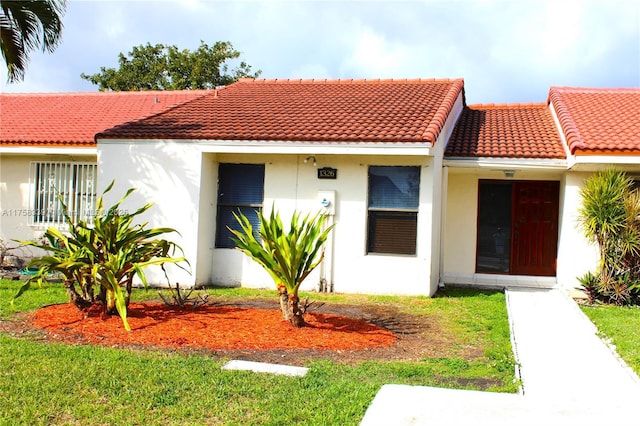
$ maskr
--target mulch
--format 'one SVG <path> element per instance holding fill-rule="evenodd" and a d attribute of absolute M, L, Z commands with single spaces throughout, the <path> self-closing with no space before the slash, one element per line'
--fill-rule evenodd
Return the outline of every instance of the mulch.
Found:
<path fill-rule="evenodd" d="M 179 308 L 156 302 L 133 303 L 129 306 L 128 319 L 132 332 L 125 331 L 119 316 L 104 316 L 101 305 L 82 311 L 70 303 L 46 306 L 32 313 L 10 321 L 0 321 L 0 330 L 16 335 L 27 334 L 48 341 L 55 341 L 78 345 L 89 344 L 140 350 L 152 349 L 202 354 L 215 357 L 303 365 L 314 359 L 327 359 L 337 362 L 351 364 L 372 360 L 418 361 L 425 358 L 438 357 L 451 352 L 451 343 L 436 321 L 428 316 L 403 313 L 393 306 L 377 305 L 353 305 L 324 303 L 304 316 L 309 326 L 296 329 L 283 320 L 276 300 L 258 299 L 225 299 L 195 308 Z M 478 354 L 468 353 L 471 358 Z"/>

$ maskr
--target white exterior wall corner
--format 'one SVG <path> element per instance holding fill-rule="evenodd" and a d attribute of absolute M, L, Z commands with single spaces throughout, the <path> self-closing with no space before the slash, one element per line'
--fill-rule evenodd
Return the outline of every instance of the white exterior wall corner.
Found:
<path fill-rule="evenodd" d="M 432 231 L 431 240 L 431 271 L 429 295 L 432 296 L 436 293 L 439 284 L 442 279 L 443 249 L 444 225 L 445 227 L 444 213 L 446 210 L 446 191 L 447 179 L 444 175 L 446 171 L 443 165 L 444 155 L 446 148 L 458 120 L 464 109 L 464 102 L 462 90 L 456 100 L 434 145 L 433 151 L 433 158 L 431 174 L 433 181 L 433 192 L 431 212 L 431 227 Z"/>
<path fill-rule="evenodd" d="M 130 188 L 137 188 L 119 208 L 132 212 L 148 203 L 153 203 L 152 207 L 139 218 L 140 222 L 147 221 L 149 227 L 168 227 L 176 229 L 179 233 L 165 234 L 164 238 L 173 241 L 182 247 L 185 257 L 190 261 L 191 274 L 171 264 L 166 266 L 171 285 L 178 283 L 185 287 L 192 287 L 196 281 L 195 274 L 198 270 L 198 243 L 200 196 L 202 165 L 202 154 L 195 145 L 162 141 L 130 140 L 120 141 L 98 140 L 98 196 L 115 179 L 114 187 L 105 197 L 105 206 L 109 207 L 121 197 Z M 160 267 L 149 267 L 146 271 L 149 284 L 155 286 L 166 286 L 167 282 Z"/>

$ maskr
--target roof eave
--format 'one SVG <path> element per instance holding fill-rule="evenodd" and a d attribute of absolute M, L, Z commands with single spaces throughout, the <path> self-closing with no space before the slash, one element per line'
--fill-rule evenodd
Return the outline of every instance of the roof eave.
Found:
<path fill-rule="evenodd" d="M 19 146 L 12 146 L 0 145 L 0 154 L 32 155 L 90 155 L 94 156 L 97 155 L 97 146 L 77 147 L 79 146 L 31 146 L 27 145 Z"/>
<path fill-rule="evenodd" d="M 567 170 L 567 163 L 566 159 L 550 158 L 517 158 L 495 157 L 445 157 L 442 165 L 453 168 L 466 168 L 489 169 L 503 169 L 526 170 Z"/>
<path fill-rule="evenodd" d="M 577 171 L 593 171 L 602 170 L 613 166 L 623 168 L 628 166 L 634 169 L 640 169 L 640 153 L 635 153 L 632 155 L 627 154 L 625 155 L 583 155 L 578 151 L 575 156 L 573 156 L 570 170 Z"/>
<path fill-rule="evenodd" d="M 151 145 L 161 143 L 161 144 L 172 143 L 178 145 L 187 145 L 196 146 L 203 152 L 229 153 L 266 154 L 298 154 L 307 152 L 317 154 L 371 155 L 417 155 L 428 156 L 433 155 L 433 145 L 429 142 L 373 142 L 343 141 L 337 142 L 331 141 L 282 141 L 260 140 L 210 140 L 206 139 L 198 140 L 154 139 L 118 139 L 98 138 L 98 148 L 103 145 L 147 144 Z"/>

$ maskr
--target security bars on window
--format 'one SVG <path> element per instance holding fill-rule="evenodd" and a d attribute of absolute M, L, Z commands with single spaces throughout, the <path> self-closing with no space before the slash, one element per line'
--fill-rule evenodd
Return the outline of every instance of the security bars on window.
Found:
<path fill-rule="evenodd" d="M 74 220 L 82 219 L 91 224 L 95 216 L 96 187 L 97 175 L 97 165 L 93 163 L 55 162 L 31 162 L 31 207 L 29 213 L 29 223 L 33 225 L 52 226 L 65 226 L 65 220 L 63 208 L 57 196 L 61 195 L 64 202 L 67 207 L 67 213 Z"/>

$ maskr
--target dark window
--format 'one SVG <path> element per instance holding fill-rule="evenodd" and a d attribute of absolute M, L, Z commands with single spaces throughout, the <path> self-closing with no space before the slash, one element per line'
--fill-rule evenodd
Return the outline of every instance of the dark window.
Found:
<path fill-rule="evenodd" d="M 477 266 L 477 272 L 492 273 L 509 273 L 512 220 L 511 216 L 512 202 L 512 186 L 511 182 L 480 181 L 479 186 Z"/>
<path fill-rule="evenodd" d="M 367 253 L 382 253 L 416 255 L 417 230 L 417 219 L 419 200 L 420 168 L 411 166 L 371 166 L 369 170 L 368 185 L 368 222 Z"/>
<path fill-rule="evenodd" d="M 231 164 L 223 163 L 219 165 L 218 186 L 218 202 L 216 244 L 216 248 L 233 248 L 236 244 L 230 239 L 233 235 L 227 228 L 240 229 L 233 213 L 242 212 L 250 221 L 257 236 L 259 229 L 259 218 L 258 213 L 262 208 L 264 192 L 264 165 L 252 164 Z"/>

